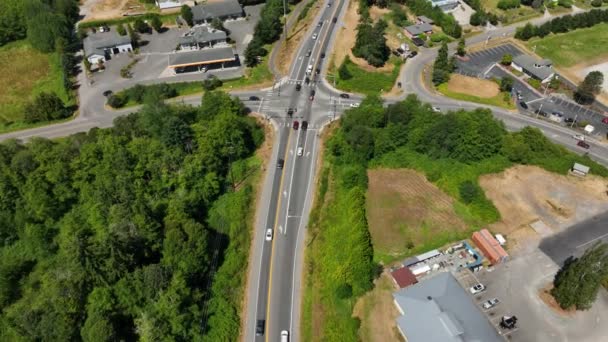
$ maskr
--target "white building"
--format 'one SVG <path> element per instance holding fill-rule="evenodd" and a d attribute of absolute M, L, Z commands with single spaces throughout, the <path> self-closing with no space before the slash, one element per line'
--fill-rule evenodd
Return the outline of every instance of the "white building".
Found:
<path fill-rule="evenodd" d="M 133 51 L 131 40 L 128 35 L 122 36 L 118 35 L 117 31 L 111 31 L 100 33 L 100 32 L 91 34 L 85 38 L 84 43 L 83 41 L 84 47 L 85 55 L 89 62 L 94 66 L 98 65 L 101 62 L 106 62 L 113 55 L 121 53 L 127 53 Z"/>

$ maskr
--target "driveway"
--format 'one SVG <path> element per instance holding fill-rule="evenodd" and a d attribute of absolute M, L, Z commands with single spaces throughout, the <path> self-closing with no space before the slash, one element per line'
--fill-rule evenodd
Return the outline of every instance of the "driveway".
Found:
<path fill-rule="evenodd" d="M 230 31 L 230 37 L 236 44 L 237 53 L 241 56 L 241 60 L 243 60 L 244 52 L 247 45 L 252 38 L 255 26 L 260 19 L 260 12 L 264 5 L 262 4 L 252 6 L 243 7 L 246 14 L 246 19 L 233 20 L 224 22 L 224 26 Z"/>

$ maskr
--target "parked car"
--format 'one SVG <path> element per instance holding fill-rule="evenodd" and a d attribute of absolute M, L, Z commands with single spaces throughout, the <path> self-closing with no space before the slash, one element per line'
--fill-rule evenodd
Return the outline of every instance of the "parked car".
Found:
<path fill-rule="evenodd" d="M 521 101 L 520 100 L 519 104 L 522 108 L 527 109 L 528 109 L 528 105 L 525 103 L 527 102 Z"/>
<path fill-rule="evenodd" d="M 103 92 L 103 96 L 108 97 L 114 93 L 110 90 L 107 90 Z"/>
<path fill-rule="evenodd" d="M 589 149 L 590 147 L 590 145 L 584 141 L 583 140 L 579 140 L 577 143 L 577 145 L 586 149 Z"/>
<path fill-rule="evenodd" d="M 497 298 L 493 298 L 493 299 L 488 300 L 482 304 L 482 307 L 487 310 L 495 306 L 500 302 Z"/>
<path fill-rule="evenodd" d="M 416 52 L 418 51 L 412 51 L 409 55 L 408 57 L 411 58 L 415 57 L 418 53 Z"/>
<path fill-rule="evenodd" d="M 440 113 L 441 111 L 441 109 L 439 107 L 433 106 L 432 109 L 434 112 Z"/>
<path fill-rule="evenodd" d="M 503 316 L 501 320 L 500 325 L 503 329 L 512 329 L 516 327 L 517 320 L 518 320 L 516 316 Z"/>
<path fill-rule="evenodd" d="M 307 75 L 305 78 L 305 84 L 309 85 L 308 84 L 310 83 L 310 79 Z"/>
<path fill-rule="evenodd" d="M 301 129 L 303 130 L 307 130 L 308 126 L 308 122 L 306 121 L 302 121 Z"/>
<path fill-rule="evenodd" d="M 262 336 L 264 335 L 265 325 L 265 320 L 257 320 L 256 329 L 256 336 Z"/>
<path fill-rule="evenodd" d="M 472 294 L 476 294 L 481 292 L 485 290 L 486 289 L 484 285 L 480 283 L 478 283 L 470 288 L 470 293 Z"/>
<path fill-rule="evenodd" d="M 303 147 L 298 147 L 297 150 L 297 156 L 302 156 L 303 154 Z"/>
<path fill-rule="evenodd" d="M 357 108 L 361 105 L 358 103 L 351 103 L 350 106 L 352 108 Z"/>
<path fill-rule="evenodd" d="M 346 99 L 350 98 L 349 94 L 343 93 L 342 92 L 339 96 L 342 98 Z"/>
<path fill-rule="evenodd" d="M 287 113 L 289 117 L 292 117 L 294 112 L 294 108 L 288 108 Z"/>
<path fill-rule="evenodd" d="M 320 23 L 319 21 L 317 27 L 322 27 L 323 23 L 321 20 Z"/>
<path fill-rule="evenodd" d="M 577 123 L 577 120 L 576 120 L 572 118 L 568 117 L 569 118 L 564 119 L 564 122 L 569 123 Z"/>
<path fill-rule="evenodd" d="M 585 136 L 580 134 L 576 134 L 572 136 L 574 137 L 573 138 L 580 141 L 585 141 Z"/>
<path fill-rule="evenodd" d="M 266 231 L 265 237 L 266 241 L 271 241 L 272 239 L 273 234 L 272 229 L 273 228 L 268 228 Z"/>
<path fill-rule="evenodd" d="M 608 117 L 604 117 L 606 118 L 602 119 L 602 123 L 607 124 L 608 124 Z"/>
<path fill-rule="evenodd" d="M 284 160 L 282 159 L 278 159 L 277 164 L 277 169 L 282 169 L 284 166 Z"/>
<path fill-rule="evenodd" d="M 299 126 L 299 122 L 297 120 L 293 122 L 293 128 L 294 130 L 298 130 Z"/>
<path fill-rule="evenodd" d="M 259 101 L 260 99 L 259 97 L 255 96 L 250 96 L 249 99 L 251 101 Z"/>

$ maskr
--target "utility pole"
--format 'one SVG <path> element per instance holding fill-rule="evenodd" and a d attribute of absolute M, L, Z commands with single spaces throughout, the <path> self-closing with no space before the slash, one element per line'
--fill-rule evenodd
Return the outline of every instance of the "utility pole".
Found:
<path fill-rule="evenodd" d="M 571 129 L 573 126 L 577 121 L 578 114 L 576 114 L 575 117 L 570 126 Z"/>
<path fill-rule="evenodd" d="M 538 117 L 542 109 L 544 103 L 541 103 L 541 104 L 537 112 L 536 119 L 538 119 Z"/>

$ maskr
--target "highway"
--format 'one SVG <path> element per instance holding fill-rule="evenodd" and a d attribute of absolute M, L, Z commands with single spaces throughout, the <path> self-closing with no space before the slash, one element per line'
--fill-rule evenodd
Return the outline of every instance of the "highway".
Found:
<path fill-rule="evenodd" d="M 290 72 L 271 88 L 252 91 L 236 91 L 231 93 L 238 97 L 253 111 L 259 113 L 273 124 L 275 135 L 272 157 L 265 177 L 256 218 L 251 261 L 248 278 L 246 317 L 246 325 L 243 337 L 245 341 L 279 341 L 281 330 L 289 331 L 291 342 L 299 340 L 302 263 L 306 227 L 314 193 L 314 177 L 319 155 L 319 132 L 325 124 L 342 113 L 351 103 L 360 101 L 361 97 L 351 95 L 351 99 L 345 100 L 339 97 L 340 91 L 333 88 L 324 78 L 325 61 L 321 54 L 331 57 L 331 46 L 349 0 L 326 0 L 318 2 L 322 7 L 306 35 L 291 66 Z M 55 138 L 86 131 L 94 127 L 110 127 L 115 118 L 136 111 L 137 107 L 115 111 L 103 107 L 105 99 L 84 82 L 80 82 L 80 116 L 73 121 L 0 135 L 0 140 L 15 138 L 25 140 L 35 137 Z M 416 57 L 407 61 L 399 76 L 404 92 L 401 96 L 387 99 L 387 103 L 398 101 L 413 93 L 423 101 L 439 107 L 442 111 L 477 108 L 481 105 L 450 99 L 427 89 L 421 76 L 425 67 L 431 64 L 436 54 L 436 49 L 422 49 Z M 518 130 L 528 125 L 538 127 L 552 140 L 578 153 L 582 152 L 575 144 L 569 129 L 501 108 L 482 106 L 492 110 L 495 117 L 503 121 L 509 130 Z M 514 34 L 515 26 L 492 30 L 468 39 L 466 44 L 470 45 Z M 601 142 L 593 142 L 589 153 L 591 157 L 604 165 L 608 165 L 608 148 Z M 201 99 L 200 94 L 176 100 L 181 103 L 198 105 Z M 256 337 L 256 324 L 258 320 L 265 320 L 265 333 Z M 272 229 L 273 239 L 266 242 L 265 233 L 268 228 Z M 306 85 L 307 69 L 311 65 L 310 83 Z M 279 159 L 285 160 L 282 168 L 276 167 Z M 532 21 L 538 23 L 547 20 L 547 16 Z M 308 129 L 302 130 L 302 121 L 308 122 Z M 291 118 L 287 113 L 288 108 L 295 109 Z M 303 149 L 301 156 L 296 155 L 299 147 Z M 296 90 L 296 83 L 301 83 L 301 90 Z M 300 128 L 293 129 L 296 120 Z M 253 95 L 262 100 L 249 99 Z M 314 89 L 314 99 L 309 98 Z M 315 74 L 318 67 L 320 74 Z"/>

